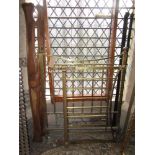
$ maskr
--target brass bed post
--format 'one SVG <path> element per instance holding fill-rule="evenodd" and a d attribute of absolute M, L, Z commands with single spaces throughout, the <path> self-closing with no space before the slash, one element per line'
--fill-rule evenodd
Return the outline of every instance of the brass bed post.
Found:
<path fill-rule="evenodd" d="M 118 14 L 119 4 L 119 0 L 113 0 L 113 11 L 112 16 L 111 35 L 110 42 L 109 57 L 109 61 L 108 61 L 110 68 L 108 70 L 108 74 L 107 72 L 108 76 L 107 87 L 106 95 L 109 97 L 110 92 L 112 89 L 112 87 L 113 79 L 112 79 L 114 71 L 113 67 L 114 65 L 114 56 L 115 52 L 116 38 L 117 26 Z"/>
<path fill-rule="evenodd" d="M 34 45 L 35 39 L 35 34 L 34 29 L 35 23 L 33 17 L 34 5 L 31 3 L 23 3 L 22 6 L 24 11 L 26 24 L 27 38 L 27 61 L 28 79 L 29 89 L 31 108 L 32 112 L 33 126 L 33 140 L 37 142 L 42 141 L 42 132 L 40 120 L 40 113 L 39 109 L 40 105 L 39 100 L 39 80 L 38 69 L 38 65 L 35 56 L 35 49 Z"/>
<path fill-rule="evenodd" d="M 66 71 L 64 68 L 62 71 L 63 88 L 63 105 L 64 119 L 64 144 L 67 145 L 69 140 L 68 131 L 68 125 L 67 110 L 67 93 L 66 84 L 67 86 L 66 79 Z"/>

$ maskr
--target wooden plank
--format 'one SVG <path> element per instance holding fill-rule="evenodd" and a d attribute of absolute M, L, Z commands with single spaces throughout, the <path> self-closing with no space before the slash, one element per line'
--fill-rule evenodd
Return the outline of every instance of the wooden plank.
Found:
<path fill-rule="evenodd" d="M 35 44 L 35 38 L 34 25 L 35 25 L 33 17 L 34 5 L 31 3 L 23 3 L 22 6 L 24 11 L 26 24 L 27 38 L 27 58 L 28 76 L 28 82 L 29 86 L 30 100 L 32 112 L 33 124 L 33 140 L 37 142 L 42 141 L 41 133 L 41 129 L 39 111 L 39 106 L 38 108 L 39 102 L 39 79 L 38 70 L 38 66 L 36 62 L 34 51 L 35 51 L 34 42 Z"/>
<path fill-rule="evenodd" d="M 44 24 L 44 11 L 42 6 L 38 5 L 36 7 L 38 11 L 37 29 L 38 41 L 38 67 L 39 71 L 40 87 L 39 97 L 40 99 L 39 106 L 40 116 L 40 120 L 42 132 L 42 135 L 45 135 L 46 131 L 46 129 L 45 125 L 47 124 L 46 107 L 45 90 L 46 71 L 46 67 L 45 50 L 45 41 Z"/>

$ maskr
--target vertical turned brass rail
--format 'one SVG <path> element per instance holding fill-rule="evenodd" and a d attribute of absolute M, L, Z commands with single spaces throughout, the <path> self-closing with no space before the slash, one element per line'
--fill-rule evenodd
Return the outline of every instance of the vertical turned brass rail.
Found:
<path fill-rule="evenodd" d="M 102 75 L 101 88 L 101 96 L 103 96 L 103 83 L 104 75 L 103 77 L 104 73 L 104 69 L 102 69 Z M 104 101 L 100 101 L 100 106 L 102 106 L 102 103 Z M 102 107 L 100 109 L 100 113 L 102 113 Z"/>
<path fill-rule="evenodd" d="M 82 85 L 82 89 L 83 87 L 82 92 L 82 98 L 84 95 L 84 80 L 81 81 Z M 82 99 L 82 114 L 84 111 L 84 107 L 83 109 L 84 105 L 84 101 Z M 82 78 L 84 78 L 84 74 L 82 70 L 82 74 L 81 72 L 82 75 Z"/>
<path fill-rule="evenodd" d="M 66 81 L 66 71 L 64 70 L 62 71 L 63 85 L 63 99 L 64 97 L 63 101 L 63 105 L 64 119 L 64 142 L 67 146 L 69 138 L 68 131 L 68 124 L 67 111 L 68 111 L 67 108 L 67 96 Z"/>
<path fill-rule="evenodd" d="M 72 93 L 73 98 L 74 96 L 74 82 L 76 81 L 72 80 L 72 89 L 73 87 Z M 71 75 L 72 73 L 72 78 L 74 78 L 74 74 L 76 74 L 72 72 Z M 73 108 L 74 106 L 74 102 L 71 104 L 73 104 Z M 74 114 L 74 108 L 72 110 Z"/>
<path fill-rule="evenodd" d="M 93 69 L 92 78 L 93 76 L 92 83 L 92 93 L 91 91 L 92 94 L 92 98 L 94 95 L 94 78 L 95 74 L 94 71 L 94 67 Z M 91 103 L 92 109 L 91 107 L 91 112 L 93 112 L 93 102 L 94 104 L 93 97 Z"/>
<path fill-rule="evenodd" d="M 119 1 L 120 0 L 114 0 L 113 3 L 113 10 L 112 17 L 113 21 L 112 19 L 111 32 L 110 46 L 109 53 L 109 63 L 111 67 L 108 69 L 108 77 L 113 77 L 113 72 L 114 72 L 113 68 L 114 64 L 114 59 L 116 40 L 117 24 L 118 17 Z M 109 79 L 107 85 L 108 90 L 110 91 L 112 88 L 112 81 L 113 80 Z M 109 94 L 108 91 L 107 93 Z"/>

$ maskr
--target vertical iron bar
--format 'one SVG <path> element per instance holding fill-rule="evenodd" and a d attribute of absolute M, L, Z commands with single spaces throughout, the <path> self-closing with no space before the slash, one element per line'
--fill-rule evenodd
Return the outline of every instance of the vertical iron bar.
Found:
<path fill-rule="evenodd" d="M 84 95 L 83 96 L 84 89 L 84 80 L 80 81 L 82 82 L 82 98 Z M 84 105 L 84 101 L 82 99 L 82 114 L 84 111 L 83 107 Z M 83 77 L 84 79 L 84 75 L 83 74 L 84 74 L 82 70 L 82 79 Z"/>
<path fill-rule="evenodd" d="M 73 87 L 72 93 L 73 98 L 74 96 L 74 86 L 75 82 L 76 81 L 72 80 L 72 89 Z M 72 76 L 72 78 L 74 78 L 74 74 L 76 73 L 71 72 Z M 73 108 L 74 106 L 74 101 L 72 105 L 73 105 Z M 74 108 L 72 110 L 74 114 Z"/>
<path fill-rule="evenodd" d="M 110 67 L 108 71 L 108 78 L 113 76 L 113 72 L 114 58 L 115 51 L 116 39 L 117 26 L 118 14 L 119 4 L 119 0 L 114 0 L 113 3 L 113 10 L 112 17 L 113 21 L 112 19 L 111 30 L 112 28 L 111 34 L 110 45 L 109 54 L 108 58 L 109 56 L 109 61 Z M 112 79 L 109 79 L 107 85 L 108 90 L 110 90 L 105 94 L 108 95 L 109 95 L 109 92 L 112 88 Z"/>
<path fill-rule="evenodd" d="M 104 75 L 103 77 L 104 73 L 104 67 L 102 70 L 102 75 L 101 88 L 101 96 L 103 96 L 103 81 Z M 100 106 L 102 106 L 103 101 L 100 101 Z M 102 107 L 100 107 L 100 113 L 102 113 Z"/>
<path fill-rule="evenodd" d="M 130 21 L 128 34 L 127 45 L 127 52 L 129 50 L 130 46 L 131 35 L 133 22 L 134 18 L 134 14 L 133 12 L 130 16 Z"/>
<path fill-rule="evenodd" d="M 125 68 L 123 68 L 122 72 L 121 70 L 121 79 L 120 77 L 121 83 L 120 88 L 121 88 L 119 92 L 120 92 L 119 101 L 119 103 L 117 107 L 118 112 L 117 115 L 116 120 L 116 124 L 119 125 L 121 112 L 122 100 L 123 96 L 124 84 L 125 79 L 126 69 L 127 58 L 128 54 L 127 53 L 127 49 L 125 48 L 124 47 L 123 51 L 122 66 L 125 66 Z"/>
<path fill-rule="evenodd" d="M 68 137 L 69 139 L 68 134 L 68 125 L 67 110 L 67 91 L 66 86 L 67 88 L 66 83 L 66 70 L 64 70 L 62 71 L 63 85 L 63 105 L 64 119 L 64 144 L 67 145 L 68 143 Z"/>
<path fill-rule="evenodd" d="M 127 12 L 124 16 L 123 32 L 122 38 L 121 49 L 121 55 L 123 52 L 123 48 L 125 47 L 126 39 L 127 28 L 128 22 L 129 13 Z M 114 107 L 114 111 L 117 111 L 118 104 L 121 104 L 119 103 L 118 103 L 120 91 L 120 85 L 121 81 L 120 83 L 121 76 L 121 72 L 119 72 L 117 83 L 116 94 Z M 112 123 L 114 127 L 116 124 L 116 119 L 117 115 L 115 112 L 113 115 L 113 123 Z M 122 65 L 122 56 L 120 56 L 120 60 L 119 64 Z"/>
<path fill-rule="evenodd" d="M 92 97 L 94 96 L 94 77 L 95 79 L 94 75 L 95 76 L 94 72 L 94 68 L 93 67 L 93 71 L 92 75 L 93 73 L 92 78 L 93 76 L 92 83 Z M 93 111 L 93 102 L 94 104 L 93 98 L 92 98 L 91 105 L 92 106 L 91 109 L 91 114 Z"/>

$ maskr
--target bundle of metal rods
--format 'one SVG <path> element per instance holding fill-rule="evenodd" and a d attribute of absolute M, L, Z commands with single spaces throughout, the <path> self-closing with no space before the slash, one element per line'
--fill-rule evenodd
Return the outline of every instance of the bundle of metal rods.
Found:
<path fill-rule="evenodd" d="M 23 81 L 22 68 L 19 68 L 19 153 L 22 155 L 28 155 L 30 150 L 29 146 L 29 142 L 28 127 L 26 113 L 26 108 L 25 101 L 24 92 Z"/>

